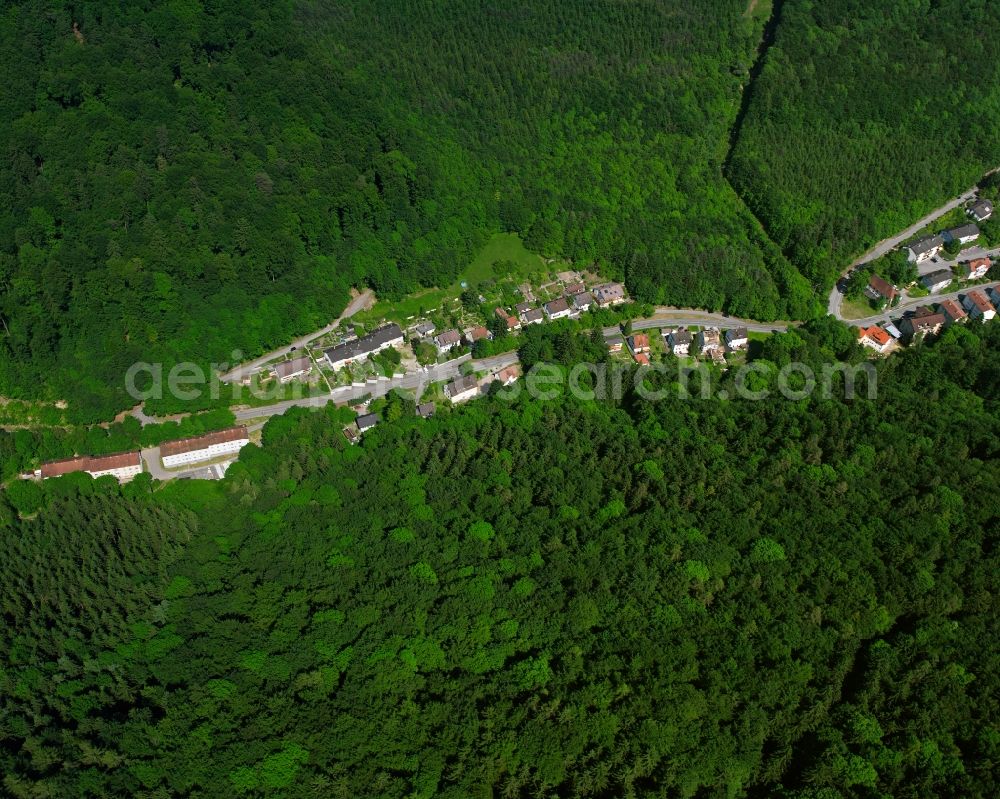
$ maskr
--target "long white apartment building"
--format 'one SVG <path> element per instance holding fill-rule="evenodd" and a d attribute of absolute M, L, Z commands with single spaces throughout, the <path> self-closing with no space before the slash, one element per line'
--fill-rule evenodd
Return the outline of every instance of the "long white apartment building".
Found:
<path fill-rule="evenodd" d="M 250 441 L 246 426 L 238 426 L 194 437 L 166 442 L 160 446 L 160 453 L 164 468 L 170 468 L 213 459 L 229 454 L 236 453 Z"/>
<path fill-rule="evenodd" d="M 138 451 L 98 456 L 81 456 L 44 463 L 34 471 L 34 476 L 42 480 L 76 472 L 86 472 L 94 478 L 110 475 L 123 483 L 129 481 L 143 471 L 141 456 Z"/>

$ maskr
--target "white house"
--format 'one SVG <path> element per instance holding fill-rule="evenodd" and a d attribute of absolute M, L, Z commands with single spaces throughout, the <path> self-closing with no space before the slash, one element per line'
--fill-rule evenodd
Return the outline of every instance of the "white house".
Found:
<path fill-rule="evenodd" d="M 984 277 L 991 267 L 991 259 L 986 256 L 981 258 L 973 259 L 959 264 L 959 268 L 961 277 L 966 280 L 974 280 Z"/>
<path fill-rule="evenodd" d="M 618 283 L 607 283 L 594 287 L 593 294 L 594 299 L 599 306 L 604 307 L 621 303 L 625 301 L 625 295 L 623 286 Z"/>
<path fill-rule="evenodd" d="M 973 290 L 964 295 L 963 300 L 963 304 L 971 318 L 986 321 L 992 320 L 996 315 L 996 310 L 985 294 L 980 290 Z"/>
<path fill-rule="evenodd" d="M 164 467 L 172 468 L 201 461 L 214 459 L 224 455 L 236 453 L 250 441 L 246 426 L 237 426 L 199 436 L 165 442 L 160 447 L 160 454 Z"/>
<path fill-rule="evenodd" d="M 461 335 L 457 330 L 451 329 L 437 335 L 434 339 L 439 355 L 449 351 L 461 342 Z"/>
<path fill-rule="evenodd" d="M 280 383 L 285 383 L 309 372 L 311 368 L 311 360 L 306 355 L 289 361 L 284 361 L 274 365 L 273 370 L 274 375 Z"/>
<path fill-rule="evenodd" d="M 748 328 L 741 326 L 726 331 L 725 338 L 727 344 L 731 350 L 739 350 L 747 348 L 748 344 Z"/>
<path fill-rule="evenodd" d="M 668 339 L 668 345 L 675 356 L 685 356 L 689 354 L 693 338 L 691 334 L 687 329 L 681 328 L 669 334 Z"/>
<path fill-rule="evenodd" d="M 82 456 L 45 463 L 34 472 L 34 476 L 43 480 L 75 472 L 86 472 L 94 478 L 110 475 L 122 483 L 127 482 L 143 471 L 141 454 L 137 451 L 100 456 Z"/>
<path fill-rule="evenodd" d="M 921 278 L 921 282 L 928 291 L 932 293 L 938 292 L 950 285 L 953 279 L 952 273 L 947 270 L 939 270 L 926 274 Z"/>
<path fill-rule="evenodd" d="M 919 263 L 929 259 L 937 255 L 944 246 L 945 242 L 942 236 L 938 235 L 923 237 L 909 245 L 907 249 L 909 262 Z"/>
<path fill-rule="evenodd" d="M 973 218 L 977 222 L 983 222 L 991 217 L 993 210 L 993 205 L 989 200 L 983 199 L 979 199 L 968 207 L 967 214 Z"/>
<path fill-rule="evenodd" d="M 942 236 L 946 244 L 956 240 L 961 244 L 965 244 L 973 242 L 980 236 L 980 231 L 977 224 L 969 223 L 958 227 L 943 231 Z"/>
<path fill-rule="evenodd" d="M 586 311 L 590 308 L 594 301 L 590 292 L 584 291 L 571 296 L 574 309 L 581 311 Z"/>
<path fill-rule="evenodd" d="M 566 299 L 560 298 L 544 305 L 544 312 L 550 321 L 559 319 L 569 317 L 572 311 Z"/>
<path fill-rule="evenodd" d="M 868 328 L 860 327 L 857 332 L 861 344 L 883 355 L 893 344 L 893 339 L 887 331 L 877 326 L 872 326 Z"/>
<path fill-rule="evenodd" d="M 706 328 L 698 333 L 697 340 L 697 344 L 700 354 L 707 355 L 713 351 L 721 348 L 721 338 L 720 331 L 716 328 Z"/>
<path fill-rule="evenodd" d="M 469 400 L 479 395 L 479 387 L 477 379 L 474 375 L 465 375 L 448 384 L 445 388 L 445 393 L 454 405 Z"/>

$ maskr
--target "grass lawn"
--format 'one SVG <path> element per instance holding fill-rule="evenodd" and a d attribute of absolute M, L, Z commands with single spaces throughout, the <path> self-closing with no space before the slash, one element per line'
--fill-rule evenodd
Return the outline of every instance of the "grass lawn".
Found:
<path fill-rule="evenodd" d="M 852 300 L 845 297 L 842 302 L 841 307 L 841 313 L 844 319 L 850 320 L 863 318 L 874 315 L 877 311 L 873 310 L 871 306 L 866 299 L 862 298 L 856 300 Z"/>
<path fill-rule="evenodd" d="M 358 314 L 353 318 L 362 323 L 371 323 L 384 319 L 398 322 L 404 327 L 415 318 L 443 307 L 450 311 L 463 291 L 462 281 L 475 290 L 477 285 L 487 280 L 505 280 L 522 281 L 533 275 L 547 273 L 548 269 L 542 257 L 527 250 L 517 234 L 507 233 L 497 233 L 492 236 L 451 286 L 420 291 L 395 301 L 379 301 L 369 310 Z M 513 265 L 499 273 L 494 268 L 494 263 L 500 261 Z"/>
<path fill-rule="evenodd" d="M 544 259 L 540 256 L 527 250 L 518 235 L 513 233 L 497 233 L 492 236 L 460 276 L 459 281 L 465 280 L 471 288 L 485 280 L 509 278 L 515 279 L 526 278 L 535 273 L 548 271 Z M 514 265 L 512 269 L 499 274 L 493 269 L 496 261 L 509 262 Z"/>

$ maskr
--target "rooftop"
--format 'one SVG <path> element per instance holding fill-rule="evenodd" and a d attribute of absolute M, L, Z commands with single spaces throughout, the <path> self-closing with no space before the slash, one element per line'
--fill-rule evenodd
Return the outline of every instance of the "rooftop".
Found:
<path fill-rule="evenodd" d="M 185 453 L 206 448 L 210 446 L 243 439 L 248 439 L 248 432 L 246 426 L 237 426 L 199 436 L 186 438 L 165 442 L 160 445 L 160 453 L 162 457 Z"/>

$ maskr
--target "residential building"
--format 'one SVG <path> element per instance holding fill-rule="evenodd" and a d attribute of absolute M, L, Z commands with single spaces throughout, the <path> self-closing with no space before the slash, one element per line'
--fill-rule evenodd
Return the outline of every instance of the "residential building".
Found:
<path fill-rule="evenodd" d="M 646 353 L 650 352 L 650 340 L 648 334 L 642 333 L 637 333 L 628 338 L 629 347 L 633 354 L 640 353 Z"/>
<path fill-rule="evenodd" d="M 516 364 L 505 368 L 497 372 L 494 379 L 499 382 L 504 386 L 508 386 L 516 382 L 520 375 L 520 371 Z"/>
<path fill-rule="evenodd" d="M 690 332 L 686 328 L 681 328 L 669 334 L 667 341 L 669 347 L 672 353 L 676 356 L 685 356 L 689 354 L 693 338 Z"/>
<path fill-rule="evenodd" d="M 624 343 L 623 339 L 619 336 L 617 337 L 606 339 L 606 343 L 609 353 L 619 353 L 622 351 Z"/>
<path fill-rule="evenodd" d="M 943 231 L 941 235 L 946 244 L 956 241 L 961 244 L 965 244 L 973 242 L 980 236 L 980 231 L 977 224 L 969 223 L 958 227 Z"/>
<path fill-rule="evenodd" d="M 229 454 L 238 453 L 242 447 L 249 443 L 249 435 L 246 427 L 241 425 L 199 436 L 164 442 L 160 447 L 161 459 L 165 468 L 173 468 L 187 464 L 213 459 Z"/>
<path fill-rule="evenodd" d="M 563 297 L 547 303 L 543 306 L 546 315 L 550 321 L 568 317 L 572 312 L 566 299 Z"/>
<path fill-rule="evenodd" d="M 425 419 L 430 417 L 436 412 L 436 406 L 434 402 L 428 402 L 417 405 L 416 410 L 417 415 Z"/>
<path fill-rule="evenodd" d="M 740 326 L 726 331 L 725 338 L 727 344 L 731 350 L 742 350 L 748 348 L 748 329 L 744 326 Z"/>
<path fill-rule="evenodd" d="M 525 325 L 543 323 L 544 317 L 542 310 L 537 308 L 530 308 L 530 309 L 520 314 L 521 321 Z"/>
<path fill-rule="evenodd" d="M 878 275 L 872 275 L 864 291 L 865 295 L 874 300 L 883 300 L 890 303 L 897 297 L 897 289 Z"/>
<path fill-rule="evenodd" d="M 888 332 L 877 326 L 872 326 L 867 328 L 862 327 L 858 329 L 858 336 L 861 344 L 883 355 L 893 344 L 893 339 Z"/>
<path fill-rule="evenodd" d="M 987 289 L 987 293 L 990 299 L 996 304 L 1000 305 L 1000 287 L 996 286 L 991 286 Z"/>
<path fill-rule="evenodd" d="M 516 317 L 512 316 L 507 316 L 505 321 L 507 326 L 508 331 L 511 332 L 521 329 L 521 323 Z"/>
<path fill-rule="evenodd" d="M 44 463 L 34 471 L 34 476 L 43 480 L 75 472 L 85 472 L 95 479 L 104 476 L 113 476 L 121 483 L 128 482 L 143 471 L 143 467 L 140 451 L 129 452 L 98 456 L 81 456 Z"/>
<path fill-rule="evenodd" d="M 574 308 L 579 311 L 586 311 L 590 308 L 594 301 L 590 292 L 585 291 L 572 295 L 572 304 Z"/>
<path fill-rule="evenodd" d="M 343 428 L 342 432 L 349 444 L 356 444 L 360 438 L 360 434 L 355 424 L 351 425 Z"/>
<path fill-rule="evenodd" d="M 273 370 L 274 375 L 280 383 L 285 383 L 309 372 L 312 366 L 311 359 L 305 355 L 291 360 L 278 363 L 274 365 Z"/>
<path fill-rule="evenodd" d="M 386 349 L 403 343 L 403 334 L 399 325 L 393 323 L 384 326 L 364 336 L 342 344 L 336 347 L 326 350 L 324 354 L 331 367 L 336 370 L 356 361 L 362 361 L 373 355 Z"/>
<path fill-rule="evenodd" d="M 697 345 L 699 353 L 703 355 L 707 355 L 714 350 L 721 349 L 722 345 L 720 331 L 716 328 L 705 328 L 697 334 Z"/>
<path fill-rule="evenodd" d="M 618 283 L 604 283 L 592 289 L 592 294 L 596 303 L 601 307 L 605 307 L 623 302 L 625 298 L 624 287 Z"/>
<path fill-rule="evenodd" d="M 434 341 L 439 354 L 446 353 L 461 343 L 461 335 L 456 329 L 452 329 L 443 332 L 434 337 Z"/>
<path fill-rule="evenodd" d="M 897 341 L 902 338 L 902 333 L 892 321 L 888 321 L 883 324 L 883 328 Z"/>
<path fill-rule="evenodd" d="M 533 309 L 534 307 L 533 303 L 529 301 L 524 301 L 515 305 L 515 310 L 518 315 L 522 315 L 528 311 Z"/>
<path fill-rule="evenodd" d="M 989 257 L 984 257 L 963 262 L 958 265 L 959 273 L 960 277 L 965 280 L 971 280 L 983 278 L 991 267 L 991 261 Z"/>
<path fill-rule="evenodd" d="M 984 321 L 992 320 L 996 315 L 996 311 L 993 305 L 982 290 L 976 289 L 965 294 L 963 298 L 963 304 L 972 319 L 980 319 Z"/>
<path fill-rule="evenodd" d="M 922 285 L 932 293 L 937 293 L 950 285 L 953 279 L 953 274 L 948 270 L 938 270 L 927 274 L 921 278 Z"/>
<path fill-rule="evenodd" d="M 935 335 L 939 333 L 946 321 L 944 315 L 932 312 L 929 308 L 923 307 L 917 311 L 914 316 L 904 318 L 901 324 L 905 332 L 913 339 L 919 339 L 926 335 Z"/>
<path fill-rule="evenodd" d="M 633 357 L 636 363 L 641 366 L 646 366 L 650 365 L 650 361 L 649 356 L 645 353 L 635 353 Z"/>
<path fill-rule="evenodd" d="M 945 242 L 942 236 L 938 235 L 924 237 L 912 243 L 907 247 L 908 261 L 919 263 L 929 259 L 937 255 L 944 246 Z"/>
<path fill-rule="evenodd" d="M 585 291 L 585 285 L 581 282 L 572 282 L 564 287 L 564 295 L 568 297 L 582 293 Z"/>
<path fill-rule="evenodd" d="M 944 316 L 946 325 L 950 325 L 955 323 L 967 321 L 967 314 L 956 300 L 948 298 L 942 301 L 938 304 L 939 312 Z"/>
<path fill-rule="evenodd" d="M 445 393 L 454 405 L 468 400 L 479 395 L 479 387 L 477 379 L 474 375 L 465 375 L 448 384 L 445 388 Z"/>
<path fill-rule="evenodd" d="M 436 326 L 430 321 L 425 321 L 414 326 L 413 330 L 418 337 L 424 338 L 433 335 L 436 330 Z"/>
<path fill-rule="evenodd" d="M 357 428 L 360 433 L 363 433 L 377 425 L 381 419 L 376 412 L 357 416 L 356 422 Z"/>
<path fill-rule="evenodd" d="M 470 345 L 480 340 L 487 339 L 492 339 L 493 337 L 486 327 L 482 326 L 477 326 L 465 331 L 465 339 Z"/>
<path fill-rule="evenodd" d="M 982 223 L 991 217 L 993 210 L 993 205 L 989 200 L 983 199 L 978 199 L 967 207 L 967 214 L 977 222 Z"/>

